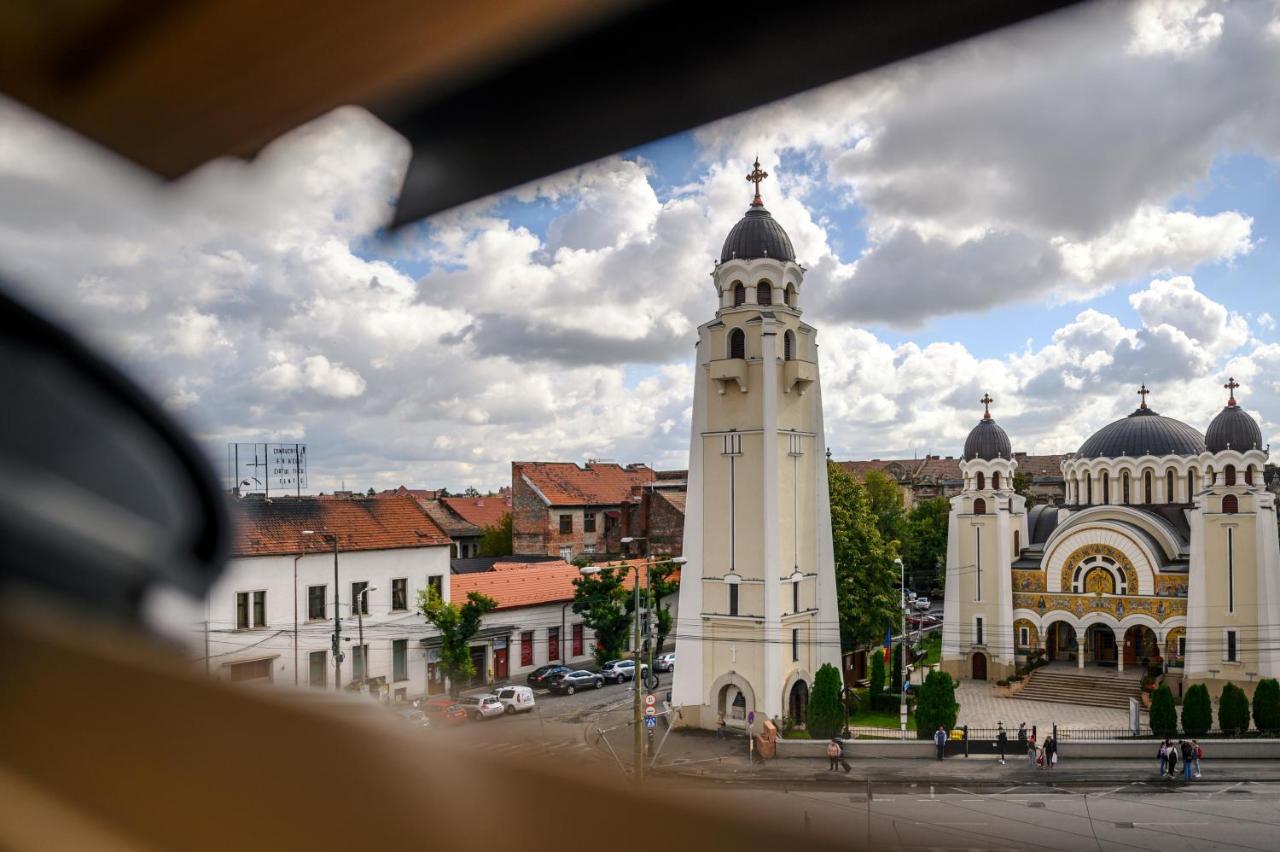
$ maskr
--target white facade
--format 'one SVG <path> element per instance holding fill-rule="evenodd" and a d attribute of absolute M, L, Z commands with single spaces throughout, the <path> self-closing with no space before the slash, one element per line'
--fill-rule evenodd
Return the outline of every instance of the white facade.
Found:
<path fill-rule="evenodd" d="M 195 642 L 206 651 L 201 663 L 213 677 L 231 680 L 270 681 L 276 684 L 336 689 L 338 672 L 331 649 L 334 626 L 334 557 L 332 551 L 319 551 L 296 556 L 280 555 L 233 558 L 205 601 L 206 624 L 198 625 Z M 337 598 L 344 660 L 340 668 L 341 686 L 349 685 L 354 677 L 361 620 L 368 653 L 367 679 L 384 678 L 389 697 L 422 695 L 426 690 L 428 664 L 421 640 L 436 633 L 418 611 L 418 595 L 433 577 L 446 601 L 450 594 L 449 546 L 436 546 L 339 552 Z M 367 613 L 358 618 L 352 609 L 352 583 L 366 583 L 372 590 L 367 595 Z M 312 618 L 313 588 L 324 589 L 323 617 Z M 397 579 L 405 584 L 404 608 L 393 608 L 392 598 Z M 403 666 L 396 672 L 395 656 L 403 653 Z M 241 607 L 247 604 L 247 627 Z M 265 595 L 261 606 L 255 596 Z"/>

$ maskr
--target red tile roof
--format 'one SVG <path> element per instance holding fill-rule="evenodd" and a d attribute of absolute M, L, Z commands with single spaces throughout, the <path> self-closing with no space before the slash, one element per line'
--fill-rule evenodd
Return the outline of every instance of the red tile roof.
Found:
<path fill-rule="evenodd" d="M 655 482 L 658 476 L 652 469 L 640 464 L 624 467 L 611 463 L 589 463 L 584 468 L 572 463 L 536 462 L 513 462 L 513 480 L 523 476 L 539 491 L 551 506 L 619 505 L 628 502 L 632 495 L 631 488 Z"/>
<path fill-rule="evenodd" d="M 332 545 L 319 535 L 303 536 L 303 530 L 337 533 L 340 551 L 392 549 L 450 545 L 450 539 L 427 515 L 413 497 L 405 496 L 375 498 L 359 497 L 298 497 L 285 496 L 267 500 L 255 497 L 244 498 L 233 502 L 232 511 L 235 522 L 234 557 L 287 555 L 331 549 Z"/>
<path fill-rule="evenodd" d="M 665 500 L 683 515 L 686 510 L 686 506 L 687 492 L 683 490 L 665 489 L 658 489 L 653 492 L 655 496 Z"/>
<path fill-rule="evenodd" d="M 511 512 L 512 502 L 509 496 L 491 496 L 461 497 L 449 496 L 441 499 L 451 510 L 466 521 L 480 528 L 498 527 L 504 515 Z"/>
<path fill-rule="evenodd" d="M 573 581 L 581 576 L 580 567 L 561 561 L 542 563 L 495 563 L 493 571 L 454 575 L 451 580 L 450 598 L 455 601 L 462 601 L 470 591 L 475 591 L 486 595 L 498 601 L 498 610 L 571 601 L 574 594 Z M 632 589 L 635 573 L 629 567 L 637 565 L 644 567 L 644 558 L 607 563 L 614 566 L 627 565 L 628 569 L 623 581 L 624 588 Z M 674 576 L 679 578 L 678 568 Z"/>

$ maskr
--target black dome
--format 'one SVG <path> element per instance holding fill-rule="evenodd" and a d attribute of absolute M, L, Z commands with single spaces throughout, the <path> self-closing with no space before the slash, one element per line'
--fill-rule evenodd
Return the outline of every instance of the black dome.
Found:
<path fill-rule="evenodd" d="M 1229 449 L 1243 452 L 1247 450 L 1263 448 L 1261 431 L 1257 422 L 1238 405 L 1227 405 L 1211 422 L 1206 432 L 1205 443 L 1208 450 L 1215 453 Z"/>
<path fill-rule="evenodd" d="M 1108 424 L 1085 441 L 1075 455 L 1081 458 L 1109 458 L 1131 456 L 1198 455 L 1206 450 L 1205 440 L 1197 430 L 1182 422 L 1159 415 L 1151 408 L 1139 408 L 1127 417 Z"/>
<path fill-rule="evenodd" d="M 789 237 L 780 225 L 763 206 L 753 206 L 730 231 L 722 247 L 721 262 L 737 259 L 771 258 L 784 261 L 795 261 L 795 253 Z"/>
<path fill-rule="evenodd" d="M 971 431 L 965 442 L 963 456 L 965 460 L 981 459 L 990 460 L 997 458 L 1010 458 L 1012 454 L 1010 440 L 1002 428 L 997 425 L 993 419 L 983 418 Z"/>

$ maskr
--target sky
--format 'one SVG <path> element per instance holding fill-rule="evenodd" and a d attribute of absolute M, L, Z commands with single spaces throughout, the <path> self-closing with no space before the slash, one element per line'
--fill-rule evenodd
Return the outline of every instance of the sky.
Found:
<path fill-rule="evenodd" d="M 1134 410 L 1144 381 L 1154 409 L 1203 429 L 1225 402 L 1228 375 L 1268 441 L 1280 445 L 1280 85 L 1280 4 L 1168 0 L 1086 5 L 881 69 L 565 172 L 385 234 L 410 151 L 404 139 L 358 107 L 340 108 L 280 138 L 251 162 L 219 160 L 169 186 L 8 100 L 0 103 L 0 285 L 82 334 L 152 393 L 200 439 L 221 474 L 228 441 L 306 442 L 311 490 L 407 486 L 490 489 L 509 483 L 512 460 L 608 460 L 682 469 L 687 464 L 695 329 L 715 315 L 712 268 L 725 235 L 746 209 L 753 190 L 744 179 L 756 155 L 770 175 L 761 192 L 807 270 L 799 297 L 805 320 L 817 328 L 828 443 L 838 459 L 957 455 L 987 393 L 1016 450 L 1069 453 L 1101 426 Z"/>

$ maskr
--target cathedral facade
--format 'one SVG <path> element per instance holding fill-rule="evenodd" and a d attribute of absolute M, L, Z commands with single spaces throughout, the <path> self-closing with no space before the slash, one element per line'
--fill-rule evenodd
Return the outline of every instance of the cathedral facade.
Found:
<path fill-rule="evenodd" d="M 840 652 L 816 330 L 801 319 L 801 296 L 804 274 L 788 236 L 763 205 L 758 184 L 765 176 L 758 164 L 748 179 L 756 183 L 756 195 L 747 212 L 728 234 L 712 277 L 717 306 L 714 318 L 698 329 L 682 570 L 672 702 L 681 726 L 715 728 L 721 718 L 728 727 L 747 728 L 754 717 L 805 719 L 813 678 L 823 662 L 839 667 Z"/>
<path fill-rule="evenodd" d="M 1029 655 L 1043 651 L 1049 660 L 1124 670 L 1158 664 L 1181 670 L 1185 684 L 1204 682 L 1215 696 L 1225 681 L 1235 682 L 1250 692 L 1257 679 L 1280 676 L 1280 543 L 1275 496 L 1264 487 L 1263 472 L 1269 456 L 1256 421 L 1238 405 L 1231 379 L 1228 402 L 1203 434 L 1188 424 L 1159 415 L 1146 403 L 1147 387 L 1140 388 L 1142 403 L 1133 413 L 1100 429 L 1061 464 L 1066 492 L 1065 506 L 1028 506 L 1011 488 L 1017 465 L 1008 437 L 987 409 L 963 448 L 964 490 L 950 501 L 942 667 L 954 677 L 1004 679 Z"/>

